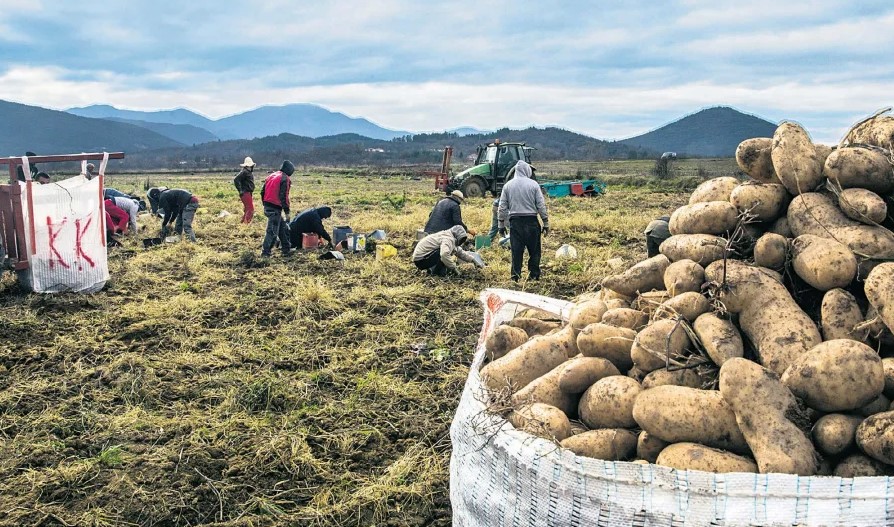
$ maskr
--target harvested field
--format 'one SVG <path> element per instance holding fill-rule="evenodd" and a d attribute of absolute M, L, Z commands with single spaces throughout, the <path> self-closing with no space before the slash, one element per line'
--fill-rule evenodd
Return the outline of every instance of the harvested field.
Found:
<path fill-rule="evenodd" d="M 359 233 L 383 228 L 399 251 L 399 258 L 377 262 L 372 255 L 349 255 L 346 263 L 319 261 L 315 252 L 263 260 L 258 255 L 266 220 L 260 213 L 249 227 L 238 225 L 241 208 L 228 174 L 193 177 L 152 176 L 152 184 L 186 188 L 198 195 L 205 212 L 196 216 L 197 244 L 180 243 L 145 249 L 133 238 L 110 253 L 111 281 L 98 295 L 24 295 L 8 273 L 0 284 L 0 525 L 134 525 L 145 526 L 204 525 L 449 525 L 449 428 L 481 325 L 478 293 L 486 287 L 515 287 L 564 299 L 592 289 L 610 270 L 605 261 L 620 256 L 627 267 L 646 255 L 642 231 L 648 221 L 687 202 L 688 193 L 661 188 L 610 187 L 605 198 L 549 200 L 552 232 L 544 241 L 544 280 L 516 285 L 509 280 L 509 253 L 496 247 L 482 251 L 490 266 L 480 272 L 466 265 L 461 278 L 436 279 L 419 274 L 409 261 L 416 228 L 422 226 L 436 197 L 429 181 L 295 174 L 292 211 L 329 204 L 335 212 L 327 227 L 350 225 Z M 467 200 L 462 213 L 469 227 L 488 232 L 492 199 Z M 144 176 L 112 176 L 106 185 L 143 194 Z M 551 255 L 563 243 L 575 245 L 580 259 L 558 261 Z M 147 236 L 156 234 L 160 221 L 143 217 Z M 233 215 L 218 219 L 221 209 Z"/>

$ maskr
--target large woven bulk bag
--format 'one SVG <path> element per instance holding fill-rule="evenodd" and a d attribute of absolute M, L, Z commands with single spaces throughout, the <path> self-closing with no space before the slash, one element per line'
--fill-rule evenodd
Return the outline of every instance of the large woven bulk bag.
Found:
<path fill-rule="evenodd" d="M 786 474 L 714 473 L 680 470 L 654 465 L 603 461 L 579 456 L 548 441 L 514 429 L 507 421 L 487 411 L 488 395 L 484 392 L 479 373 L 485 358 L 484 341 L 491 330 L 525 308 L 536 308 L 567 319 L 572 303 L 514 291 L 491 289 L 483 291 L 484 323 L 473 362 L 451 430 L 450 494 L 454 527 L 632 526 L 717 527 L 850 525 L 855 526 L 894 525 L 894 479 L 885 477 L 844 478 L 834 477 L 800 477 Z"/>

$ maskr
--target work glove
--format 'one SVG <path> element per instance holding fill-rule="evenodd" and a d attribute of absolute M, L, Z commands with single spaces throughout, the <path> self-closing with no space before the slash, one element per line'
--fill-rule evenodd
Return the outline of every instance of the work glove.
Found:
<path fill-rule="evenodd" d="M 543 236 L 547 236 L 549 234 L 550 228 L 548 224 L 544 224 L 542 227 L 542 232 Z"/>
<path fill-rule="evenodd" d="M 462 276 L 461 275 L 461 272 L 459 268 L 457 267 L 456 267 L 451 271 L 458 277 Z"/>
<path fill-rule="evenodd" d="M 500 228 L 499 227 L 498 233 L 500 237 L 505 237 L 507 232 L 506 228 L 504 227 Z"/>
<path fill-rule="evenodd" d="M 474 263 L 476 267 L 480 269 L 486 267 L 487 265 L 483 260 L 481 261 L 475 261 Z"/>

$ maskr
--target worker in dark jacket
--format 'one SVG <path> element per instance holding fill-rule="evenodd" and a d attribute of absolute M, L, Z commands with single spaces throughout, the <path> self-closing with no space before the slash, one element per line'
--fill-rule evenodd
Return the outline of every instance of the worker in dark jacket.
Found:
<path fill-rule="evenodd" d="M 288 226 L 290 210 L 289 201 L 289 195 L 291 184 L 290 176 L 294 173 L 294 166 L 289 160 L 285 160 L 279 170 L 269 175 L 265 180 L 262 187 L 262 201 L 264 209 L 264 213 L 268 220 L 265 236 L 262 246 L 262 256 L 269 257 L 272 249 L 277 239 L 280 241 L 282 254 L 287 257 L 290 253 L 290 241 Z M 285 219 L 282 218 L 285 212 Z"/>
<path fill-rule="evenodd" d="M 647 251 L 650 258 L 659 254 L 659 247 L 663 241 L 670 237 L 669 226 L 670 216 L 663 216 L 650 222 L 647 226 L 644 232 L 646 236 L 647 246 Z"/>
<path fill-rule="evenodd" d="M 435 206 L 431 212 L 427 223 L 424 229 L 427 234 L 448 230 L 452 227 L 457 225 L 462 226 L 467 232 L 468 229 L 462 220 L 461 209 L 461 205 L 464 200 L 464 196 L 462 192 L 458 190 L 454 190 L 450 195 L 440 200 Z"/>
<path fill-rule="evenodd" d="M 330 207 L 324 206 L 317 208 L 311 208 L 304 211 L 297 215 L 289 224 L 290 242 L 293 247 L 300 247 L 302 243 L 302 235 L 305 233 L 313 233 L 318 235 L 322 239 L 326 240 L 330 249 L 333 247 L 332 241 L 323 224 L 323 220 L 331 217 L 332 212 Z"/>
<path fill-rule="evenodd" d="M 235 176 L 233 181 L 244 207 L 244 212 L 241 223 L 251 223 L 254 213 L 253 194 L 255 187 L 253 169 L 255 165 L 251 157 L 245 157 L 244 161 L 241 165 L 241 171 Z"/>
<path fill-rule="evenodd" d="M 183 189 L 164 189 L 154 188 L 149 190 L 148 195 L 151 203 L 158 202 L 157 208 L 165 210 L 161 228 L 161 236 L 166 237 L 170 233 L 168 226 L 172 220 L 176 219 L 174 231 L 176 235 L 185 234 L 190 241 L 196 242 L 195 235 L 192 226 L 193 219 L 198 208 L 198 198 L 188 191 Z"/>

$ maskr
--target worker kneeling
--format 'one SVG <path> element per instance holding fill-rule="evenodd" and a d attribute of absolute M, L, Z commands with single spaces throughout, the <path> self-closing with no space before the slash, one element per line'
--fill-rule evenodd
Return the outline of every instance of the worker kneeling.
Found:
<path fill-rule="evenodd" d="M 326 206 L 308 209 L 302 212 L 292 219 L 289 225 L 289 231 L 291 246 L 298 248 L 302 247 L 302 238 L 305 233 L 318 235 L 321 239 L 326 241 L 329 249 L 333 248 L 332 240 L 325 228 L 323 224 L 323 220 L 331 217 L 332 211 L 330 207 Z"/>
<path fill-rule="evenodd" d="M 483 260 L 476 257 L 475 253 L 464 251 L 461 246 L 467 239 L 467 231 L 461 226 L 457 225 L 449 229 L 431 234 L 419 241 L 413 253 L 412 260 L 418 269 L 427 271 L 430 275 L 445 276 L 449 273 L 460 274 L 459 269 L 453 258 L 454 254 L 460 260 L 474 264 L 479 268 L 485 266 Z"/>

